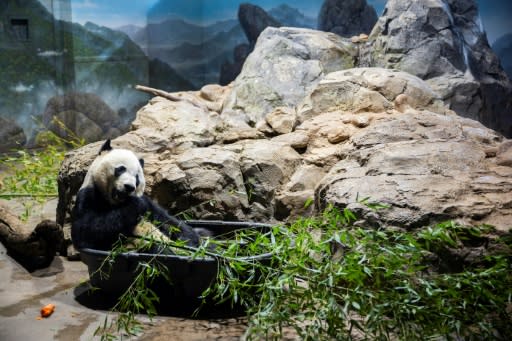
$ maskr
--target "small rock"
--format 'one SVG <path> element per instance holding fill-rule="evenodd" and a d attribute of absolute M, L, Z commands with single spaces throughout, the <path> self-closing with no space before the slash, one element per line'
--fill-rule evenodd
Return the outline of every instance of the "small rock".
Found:
<path fill-rule="evenodd" d="M 336 144 L 342 142 L 346 140 L 350 137 L 350 132 L 348 128 L 344 125 L 343 126 L 333 127 L 328 133 L 328 141 L 333 144 Z"/>
<path fill-rule="evenodd" d="M 404 94 L 399 94 L 395 99 L 393 103 L 394 105 L 395 110 L 399 111 L 399 112 L 403 113 L 409 108 L 410 108 L 410 97 Z"/>
<path fill-rule="evenodd" d="M 498 148 L 496 156 L 497 156 L 497 165 L 512 167 L 512 140 L 508 140 L 504 142 L 498 147 Z"/>
<path fill-rule="evenodd" d="M 359 128 L 363 128 L 368 126 L 370 124 L 370 120 L 369 117 L 365 116 L 356 116 L 352 118 L 351 123 L 355 126 Z"/>
<path fill-rule="evenodd" d="M 217 101 L 222 100 L 224 96 L 227 88 L 216 84 L 209 84 L 204 86 L 200 89 L 199 96 L 204 99 L 208 101 L 214 102 Z"/>
<path fill-rule="evenodd" d="M 292 132 L 293 129 L 296 124 L 297 120 L 297 116 L 295 110 L 289 107 L 277 107 L 270 113 L 265 117 L 266 121 L 272 128 L 276 132 L 280 134 L 284 134 Z"/>
<path fill-rule="evenodd" d="M 276 198 L 275 217 L 279 219 L 283 220 L 287 218 L 301 216 L 309 216 L 313 213 L 314 209 L 314 205 L 306 205 L 306 203 L 314 198 L 314 190 L 304 190 L 306 191 L 291 192 L 285 191 L 279 194 Z"/>
<path fill-rule="evenodd" d="M 290 179 L 290 180 L 285 186 L 285 190 L 291 192 L 298 192 L 308 190 L 314 190 L 315 188 L 325 175 L 326 173 L 324 169 L 320 167 L 313 165 L 303 165 L 297 169 Z"/>
<path fill-rule="evenodd" d="M 300 132 L 296 131 L 288 134 L 283 134 L 273 138 L 272 141 L 283 143 L 288 145 L 295 149 L 300 149 L 307 148 L 310 139 L 309 135 L 305 132 L 300 131 Z"/>
<path fill-rule="evenodd" d="M 497 152 L 498 148 L 494 147 L 491 147 L 484 150 L 484 151 L 486 155 L 486 158 L 496 157 Z"/>
<path fill-rule="evenodd" d="M 271 134 L 273 131 L 272 127 L 264 120 L 261 120 L 256 123 L 255 128 L 259 131 L 265 134 Z"/>

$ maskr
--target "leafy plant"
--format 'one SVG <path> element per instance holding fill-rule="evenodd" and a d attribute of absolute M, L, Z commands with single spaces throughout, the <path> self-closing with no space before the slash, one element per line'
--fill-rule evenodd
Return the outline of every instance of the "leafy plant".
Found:
<path fill-rule="evenodd" d="M 49 198 L 58 197 L 57 184 L 57 177 L 60 165 L 64 157 L 66 151 L 71 147 L 75 148 L 84 145 L 84 141 L 72 134 L 69 139 L 64 139 L 49 131 L 43 131 L 38 136 L 38 142 L 46 147 L 39 150 L 30 151 L 23 149 L 18 150 L 10 155 L 3 156 L 0 160 L 5 168 L 8 175 L 3 178 L 0 187 L 0 198 L 9 199 L 17 198 L 21 199 L 25 209 L 20 219 L 24 220 L 28 219 L 32 210 L 36 204 L 41 204 Z M 62 122 L 56 121 L 56 123 L 62 125 Z"/>
<path fill-rule="evenodd" d="M 203 293 L 204 298 L 210 297 L 219 302 L 228 300 L 246 307 L 249 319 L 248 340 L 281 339 L 284 330 L 293 330 L 302 340 L 341 340 L 364 339 L 368 340 L 485 339 L 511 339 L 512 326 L 509 312 L 512 294 L 511 249 L 499 240 L 496 254 L 481 257 L 478 261 L 464 264 L 461 271 L 436 272 L 431 265 L 444 259 L 435 252 L 460 249 L 472 238 L 484 238 L 490 227 L 464 227 L 451 222 L 440 224 L 413 232 L 379 229 L 368 229 L 352 225 L 356 218 L 349 210 L 340 211 L 330 206 L 320 217 L 302 218 L 286 228 L 276 226 L 266 233 L 240 231 L 229 242 L 210 241 L 215 247 L 202 245 L 198 250 L 183 249 L 192 257 L 215 257 L 219 262 L 217 281 Z M 152 304 L 158 299 L 153 293 L 141 291 L 150 301 L 137 298 L 132 304 L 130 311 L 154 313 Z M 140 267 L 144 273 L 136 287 L 166 269 L 146 263 Z M 248 262 L 240 257 L 270 252 L 269 262 Z M 132 293 L 125 298 L 138 297 Z"/>
<path fill-rule="evenodd" d="M 121 312 L 115 320 L 110 320 L 106 317 L 103 324 L 96 329 L 95 334 L 101 337 L 101 340 L 114 340 L 122 331 L 129 336 L 137 335 L 142 330 L 142 326 L 135 317 L 138 313 L 146 313 L 150 318 L 156 314 L 156 310 L 155 306 L 160 300 L 158 296 L 150 286 L 153 281 L 158 277 L 164 277 L 170 282 L 167 271 L 162 264 L 157 261 L 156 256 L 147 262 L 140 262 L 136 270 L 137 275 L 129 287 L 119 298 L 117 303 L 111 310 Z M 116 258 L 110 258 L 111 261 Z"/>

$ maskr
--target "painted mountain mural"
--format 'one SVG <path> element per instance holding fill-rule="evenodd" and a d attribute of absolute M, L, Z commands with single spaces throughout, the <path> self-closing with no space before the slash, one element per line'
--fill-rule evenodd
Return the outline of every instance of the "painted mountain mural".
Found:
<path fill-rule="evenodd" d="M 79 126 L 100 124 L 76 104 L 90 98 L 117 117 L 108 123 L 114 125 L 114 131 L 105 125 L 96 128 L 98 133 L 88 136 L 93 140 L 115 135 L 129 128 L 137 110 L 148 101 L 149 95 L 133 89 L 137 83 L 171 92 L 198 89 L 206 84 L 215 83 L 227 84 L 237 77 L 246 59 L 253 49 L 256 37 L 267 26 L 288 26 L 331 30 L 346 24 L 347 12 L 359 15 L 364 12 L 372 13 L 371 17 L 358 19 L 359 23 L 369 21 L 368 29 L 383 11 L 386 1 L 378 0 L 259 0 L 248 3 L 242 0 L 218 1 L 192 0 L 152 0 L 128 2 L 120 0 L 1 0 L 0 6 L 0 120 L 14 126 L 7 131 L 23 131 L 29 141 L 34 138 L 39 122 L 47 123 L 51 114 Z M 509 17 L 512 13 L 512 3 L 507 0 L 486 1 L 477 0 L 489 42 L 495 42 L 493 46 L 510 77 L 510 31 L 508 27 Z M 470 0 L 451 0 L 464 4 Z M 6 141 L 0 131 L 0 141 Z M 66 103 L 58 107 L 54 103 Z"/>
<path fill-rule="evenodd" d="M 500 37 L 500 38 L 496 40 L 492 47 L 495 52 L 500 59 L 503 67 L 509 78 L 512 79 L 512 33 L 510 33 Z"/>
<path fill-rule="evenodd" d="M 149 58 L 140 47 L 129 38 L 125 33 L 89 22 L 82 25 L 69 21 L 56 19 L 38 0 L 26 0 L 10 1 L 0 4 L 0 20 L 5 24 L 0 27 L 0 68 L 2 75 L 0 79 L 0 115 L 22 127 L 29 137 L 43 120 L 43 113 L 48 102 L 52 98 L 69 92 L 97 94 L 114 112 L 122 113 L 117 123 L 121 131 L 127 127 L 140 106 L 148 100 L 148 95 L 135 90 L 134 86 L 138 84 L 151 86 L 169 91 L 190 90 L 194 86 L 167 64 L 155 58 Z"/>

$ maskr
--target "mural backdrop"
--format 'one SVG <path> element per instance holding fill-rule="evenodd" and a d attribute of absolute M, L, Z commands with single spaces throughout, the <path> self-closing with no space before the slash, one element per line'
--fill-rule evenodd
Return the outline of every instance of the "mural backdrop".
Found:
<path fill-rule="evenodd" d="M 108 136 L 113 137 L 126 130 L 139 108 L 148 100 L 148 96 L 134 89 L 136 83 L 170 91 L 197 89 L 208 83 L 227 84 L 236 77 L 246 57 L 252 49 L 258 34 L 267 26 L 295 26 L 326 30 L 347 36 L 370 31 L 386 3 L 381 0 L 358 1 L 328 0 L 257 0 L 247 3 L 237 0 L 44 0 L 1 0 L 0 6 L 0 151 L 20 145 L 33 146 L 39 127 L 49 127 L 64 136 L 69 132 L 52 119 L 56 116 L 61 123 L 90 141 Z M 512 2 L 508 0 L 479 0 L 481 16 L 490 42 L 498 53 L 507 72 L 512 76 L 512 30 L 507 23 L 512 15 Z M 335 9 L 342 2 L 360 7 L 361 17 L 345 18 Z"/>

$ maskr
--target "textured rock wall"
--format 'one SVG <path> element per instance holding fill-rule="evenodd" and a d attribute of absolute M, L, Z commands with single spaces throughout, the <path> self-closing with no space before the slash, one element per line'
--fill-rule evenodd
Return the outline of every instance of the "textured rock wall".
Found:
<path fill-rule="evenodd" d="M 512 143 L 476 121 L 460 117 L 446 107 L 437 93 L 424 81 L 407 73 L 379 68 L 358 68 L 327 73 L 311 86 L 311 90 L 295 100 L 296 105 L 270 107 L 262 112 L 257 125 L 248 124 L 250 117 L 241 109 L 237 114 L 225 105 L 233 100 L 234 87 L 207 86 L 199 92 L 178 94 L 183 100 L 174 102 L 157 96 L 139 112 L 132 131 L 116 139 L 113 146 L 132 149 L 146 159 L 147 193 L 174 214 L 185 212 L 196 218 L 234 220 L 280 221 L 321 210 L 331 202 L 340 207 L 349 206 L 371 223 L 413 227 L 447 219 L 458 219 L 471 223 L 490 223 L 504 230 L 512 219 Z M 99 147 L 95 143 L 70 153 L 62 165 L 59 180 L 59 224 L 67 223 L 74 195 Z M 384 202 L 391 207 L 376 214 L 357 201 L 366 197 L 375 202 Z M 305 206 L 312 199 L 316 205 Z"/>
<path fill-rule="evenodd" d="M 501 66 L 497 57 L 489 46 L 478 12 L 477 3 L 473 0 L 433 0 L 429 1 L 417 0 L 407 1 L 389 0 L 383 14 L 379 19 L 370 36 L 372 44 L 369 53 L 371 57 L 366 61 L 369 65 L 403 70 L 428 81 L 432 87 L 452 109 L 462 116 L 478 120 L 488 126 L 508 136 L 512 136 L 512 85 Z"/>

